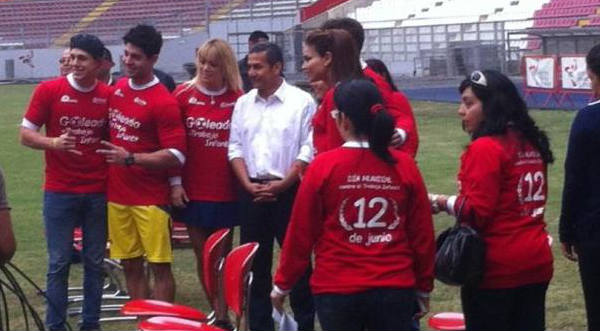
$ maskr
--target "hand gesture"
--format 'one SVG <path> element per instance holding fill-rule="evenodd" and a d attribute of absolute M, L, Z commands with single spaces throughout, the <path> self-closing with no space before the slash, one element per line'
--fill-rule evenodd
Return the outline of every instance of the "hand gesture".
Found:
<path fill-rule="evenodd" d="M 102 140 L 101 143 L 108 149 L 100 149 L 96 150 L 97 153 L 105 155 L 107 163 L 125 165 L 125 160 L 130 154 L 126 149 L 120 146 L 115 145 L 107 141 Z"/>
<path fill-rule="evenodd" d="M 75 150 L 77 137 L 73 136 L 71 132 L 70 128 L 67 128 L 65 132 L 61 135 L 57 137 L 52 138 L 51 143 L 52 149 L 66 151 L 78 155 L 83 155 L 82 151 Z"/>
<path fill-rule="evenodd" d="M 248 192 L 254 197 L 253 202 L 271 202 L 276 200 L 276 196 L 266 190 L 268 184 L 255 183 L 249 182 L 245 187 Z"/>

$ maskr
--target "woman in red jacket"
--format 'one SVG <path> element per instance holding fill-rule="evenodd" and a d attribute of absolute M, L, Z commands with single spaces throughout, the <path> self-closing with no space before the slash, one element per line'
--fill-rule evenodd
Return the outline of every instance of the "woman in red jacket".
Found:
<path fill-rule="evenodd" d="M 227 158 L 227 152 L 231 117 L 236 100 L 241 94 L 241 81 L 236 60 L 232 50 L 224 40 L 212 39 L 204 43 L 196 52 L 196 75 L 193 79 L 178 86 L 174 92 L 180 107 L 186 129 L 188 150 L 186 162 L 184 166 L 182 180 L 172 179 L 172 204 L 182 209 L 180 215 L 181 220 L 186 223 L 196 258 L 198 275 L 203 285 L 202 256 L 204 242 L 211 233 L 220 228 L 229 228 L 239 224 L 239 216 L 237 212 L 237 200 L 234 176 Z"/>
<path fill-rule="evenodd" d="M 365 80 L 352 80 L 340 84 L 336 89 L 334 99 L 337 109 L 334 115 L 337 128 L 345 142 L 342 146 L 319 155 L 308 168 L 297 195 L 275 278 L 271 295 L 274 307 L 281 311 L 284 298 L 303 273 L 311 259 L 311 252 L 315 257 L 315 266 L 311 279 L 311 286 L 319 319 L 324 330 L 407 330 L 411 328 L 415 299 L 419 300 L 425 313 L 429 301 L 428 296 L 433 286 L 434 239 L 432 221 L 425 186 L 413 159 L 407 153 L 388 150 L 388 144 L 394 130 L 394 120 L 384 109 L 381 97 L 374 84 Z"/>
<path fill-rule="evenodd" d="M 463 153 L 458 178 L 458 193 L 452 196 L 430 195 L 433 212 L 442 210 L 457 217 L 460 222 L 469 224 L 478 231 L 486 246 L 485 268 L 482 282 L 477 287 L 461 288 L 461 297 L 467 330 L 545 330 L 545 294 L 553 272 L 553 261 L 549 237 L 545 229 L 544 212 L 547 196 L 547 165 L 553 162 L 553 157 L 546 134 L 538 128 L 528 113 L 526 105 L 512 82 L 501 73 L 492 70 L 474 71 L 460 86 L 461 102 L 458 113 L 462 120 L 463 129 L 471 136 L 471 142 Z"/>
<path fill-rule="evenodd" d="M 378 59 L 372 58 L 365 61 L 370 69 L 385 79 L 391 90 L 390 97 L 398 106 L 394 114 L 392 114 L 396 122 L 396 126 L 405 130 L 406 140 L 401 146 L 400 149 L 415 157 L 418 149 L 419 139 L 417 125 L 411 105 L 405 95 L 399 90 L 394 82 L 388 69 L 384 62 Z"/>

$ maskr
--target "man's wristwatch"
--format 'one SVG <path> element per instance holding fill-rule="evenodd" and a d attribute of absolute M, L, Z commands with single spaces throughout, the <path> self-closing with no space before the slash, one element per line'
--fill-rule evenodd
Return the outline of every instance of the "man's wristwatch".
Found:
<path fill-rule="evenodd" d="M 135 164 L 135 160 L 134 155 L 133 153 L 129 153 L 129 155 L 124 159 L 124 163 L 126 166 L 130 166 L 134 164 Z"/>

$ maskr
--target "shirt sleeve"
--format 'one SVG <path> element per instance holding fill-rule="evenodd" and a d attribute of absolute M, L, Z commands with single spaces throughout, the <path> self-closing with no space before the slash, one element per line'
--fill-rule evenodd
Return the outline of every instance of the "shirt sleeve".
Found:
<path fill-rule="evenodd" d="M 51 101 L 50 96 L 51 94 L 47 85 L 42 83 L 37 87 L 33 93 L 26 111 L 24 117 L 24 123 L 28 122 L 27 128 L 34 129 L 38 129 L 48 122 L 50 115 L 50 109 Z M 35 125 L 37 128 L 31 127 L 31 124 Z"/>
<path fill-rule="evenodd" d="M 312 119 L 316 111 L 316 105 L 314 101 L 309 97 L 307 104 L 304 109 L 301 121 L 300 146 L 299 152 L 296 159 L 309 163 L 311 162 L 314 156 L 313 142 L 312 139 L 313 134 L 312 123 Z"/>
<path fill-rule="evenodd" d="M 461 190 L 455 205 L 455 213 L 461 222 L 465 222 L 477 227 L 481 227 L 485 226 L 486 222 L 493 217 L 498 202 L 502 178 L 502 149 L 489 139 L 485 138 L 480 138 L 469 146 L 465 156 L 462 161 L 461 168 L 463 175 L 461 179 Z"/>
<path fill-rule="evenodd" d="M 320 235 L 322 230 L 324 219 L 322 205 L 323 197 L 320 192 L 321 182 L 321 177 L 318 173 L 318 168 L 313 164 L 308 167 L 305 177 L 300 185 L 294 204 L 289 224 L 280 256 L 279 265 L 274 277 L 274 284 L 279 288 L 285 291 L 290 290 L 299 279 L 305 272 L 309 264 L 313 247 Z"/>
<path fill-rule="evenodd" d="M 230 132 L 228 148 L 228 158 L 230 161 L 236 158 L 243 158 L 244 154 L 243 153 L 242 137 L 243 123 L 243 102 L 244 98 L 242 96 L 236 103 L 232 115 Z"/>
<path fill-rule="evenodd" d="M 5 183 L 2 169 L 0 169 L 0 210 L 3 210 L 10 209 L 7 199 L 5 188 Z"/>
<path fill-rule="evenodd" d="M 405 160 L 409 171 L 412 189 L 408 210 L 406 225 L 407 236 L 410 245 L 413 251 L 413 257 L 414 269 L 416 280 L 416 289 L 423 292 L 431 292 L 433 288 L 434 272 L 435 246 L 435 240 L 432 216 L 430 210 L 430 206 L 424 182 L 420 173 L 413 160 Z"/>
<path fill-rule="evenodd" d="M 174 156 L 178 158 L 182 165 L 185 162 L 186 142 L 185 130 L 181 118 L 180 110 L 176 101 L 172 98 L 172 102 L 165 102 L 162 107 L 156 108 L 154 114 L 156 122 L 159 140 L 160 145 L 162 149 L 168 149 Z"/>
<path fill-rule="evenodd" d="M 586 156 L 588 152 L 587 141 L 587 132 L 585 126 L 586 120 L 582 109 L 577 115 L 572 125 L 569 138 L 564 168 L 565 173 L 562 200 L 561 212 L 559 222 L 559 237 L 561 242 L 566 243 L 571 243 L 575 240 L 574 229 L 574 224 L 576 216 L 576 212 L 580 209 L 579 204 L 585 198 L 581 196 L 584 192 L 586 178 L 587 168 Z"/>

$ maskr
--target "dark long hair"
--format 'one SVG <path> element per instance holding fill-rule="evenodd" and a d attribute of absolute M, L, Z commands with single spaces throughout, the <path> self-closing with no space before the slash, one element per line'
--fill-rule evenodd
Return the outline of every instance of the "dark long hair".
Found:
<path fill-rule="evenodd" d="M 396 161 L 390 153 L 388 148 L 394 129 L 394 119 L 383 109 L 382 102 L 382 98 L 378 90 L 374 84 L 367 80 L 361 79 L 356 79 L 343 82 L 336 88 L 334 95 L 334 101 L 338 110 L 349 118 L 355 129 L 355 134 L 367 136 L 368 138 L 371 151 L 388 164 L 394 164 Z M 381 110 L 374 112 L 370 110 L 375 107 Z"/>
<path fill-rule="evenodd" d="M 333 82 L 338 82 L 363 77 L 362 70 L 359 59 L 356 55 L 356 46 L 350 34 L 344 30 L 336 29 L 330 30 L 315 30 L 308 35 L 305 40 L 305 44 L 314 48 L 317 53 L 321 56 L 325 56 L 327 52 L 331 53 L 332 60 L 331 75 Z"/>
<path fill-rule="evenodd" d="M 545 164 L 553 163 L 554 159 L 550 146 L 549 140 L 545 132 L 539 128 L 531 117 L 528 112 L 527 105 L 520 95 L 516 87 L 509 78 L 497 71 L 493 70 L 483 70 L 482 73 L 485 78 L 487 87 L 468 78 L 460 84 L 459 91 L 462 94 L 466 88 L 470 87 L 475 95 L 482 103 L 482 108 L 484 119 L 472 135 L 473 140 L 479 137 L 505 134 L 510 126 L 520 132 L 540 153 Z"/>
<path fill-rule="evenodd" d="M 384 62 L 378 59 L 372 58 L 370 58 L 365 61 L 369 67 L 370 68 L 377 73 L 383 77 L 388 83 L 392 89 L 392 90 L 396 92 L 399 91 L 399 90 L 395 84 L 387 67 Z"/>
<path fill-rule="evenodd" d="M 587 68 L 595 74 L 595 75 L 600 77 L 600 44 L 591 48 L 591 49 L 586 56 L 586 60 Z"/>

